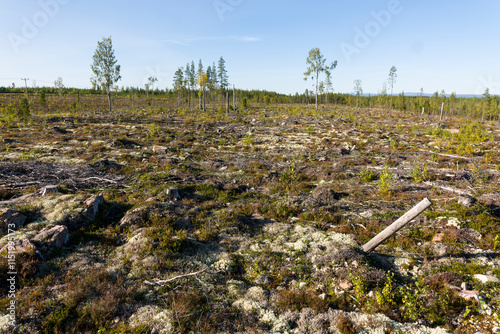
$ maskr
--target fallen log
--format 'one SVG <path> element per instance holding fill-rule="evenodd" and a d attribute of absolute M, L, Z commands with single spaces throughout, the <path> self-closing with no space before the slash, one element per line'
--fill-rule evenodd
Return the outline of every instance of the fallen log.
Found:
<path fill-rule="evenodd" d="M 362 247 L 362 251 L 369 253 L 399 230 L 425 210 L 433 204 L 427 197 L 423 200 L 385 229 L 373 238 Z"/>

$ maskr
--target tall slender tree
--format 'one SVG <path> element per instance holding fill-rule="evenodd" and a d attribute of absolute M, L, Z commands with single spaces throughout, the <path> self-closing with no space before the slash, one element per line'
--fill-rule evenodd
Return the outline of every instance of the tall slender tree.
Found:
<path fill-rule="evenodd" d="M 388 82 L 390 84 L 391 88 L 390 108 L 390 110 L 392 110 L 393 96 L 393 88 L 396 81 L 397 76 L 396 71 L 397 73 L 397 70 L 395 66 L 392 66 L 389 73 Z"/>
<path fill-rule="evenodd" d="M 150 76 L 148 79 L 148 83 L 151 88 L 152 92 L 152 96 L 153 106 L 154 109 L 154 83 L 158 81 L 158 79 L 154 76 Z"/>
<path fill-rule="evenodd" d="M 325 84 L 326 96 L 326 102 L 328 105 L 328 94 L 330 91 L 330 89 L 333 93 L 333 87 L 331 79 L 331 74 L 330 72 L 326 74 Z"/>
<path fill-rule="evenodd" d="M 98 42 L 98 45 L 93 56 L 93 63 L 91 67 L 93 74 L 91 81 L 94 87 L 102 87 L 106 92 L 108 98 L 109 110 L 110 112 L 112 110 L 111 101 L 111 92 L 113 84 L 121 79 L 120 70 L 120 65 L 116 65 L 117 62 L 112 44 L 111 36 L 107 38 L 103 38 L 101 42 Z"/>
<path fill-rule="evenodd" d="M 356 108 L 360 107 L 359 106 L 359 97 L 363 92 L 362 85 L 362 81 L 359 79 L 358 79 L 354 81 L 354 91 L 356 95 Z"/>
<path fill-rule="evenodd" d="M 218 78 L 218 82 L 220 90 L 221 97 L 223 100 L 224 96 L 224 93 L 227 86 L 229 85 L 227 71 L 225 65 L 225 61 L 222 56 L 221 56 L 218 62 L 217 72 Z"/>
<path fill-rule="evenodd" d="M 195 80 L 191 80 L 191 77 L 195 74 L 191 72 L 191 68 L 189 63 L 187 63 L 186 66 L 186 68 L 184 72 L 185 74 L 185 84 L 188 90 L 188 107 L 192 106 L 191 105 L 191 95 L 193 87 L 192 86 L 192 82 Z"/>
<path fill-rule="evenodd" d="M 200 95 L 200 110 L 201 108 L 204 112 L 206 109 L 206 89 L 207 85 L 208 77 L 206 72 L 203 71 L 198 73 L 198 84 L 200 88 L 199 97 Z M 201 104 L 201 97 L 203 97 L 203 104 Z"/>
<path fill-rule="evenodd" d="M 181 93 L 184 86 L 184 76 L 182 68 L 178 68 L 174 75 L 174 83 L 173 81 L 174 90 L 177 91 L 178 97 L 178 104 L 177 102 L 178 108 L 180 105 Z"/>
<path fill-rule="evenodd" d="M 319 77 L 321 73 L 325 73 L 328 77 L 330 75 L 330 71 L 337 67 L 337 61 L 335 61 L 330 65 L 326 65 L 326 59 L 321 53 L 320 48 L 312 48 L 309 52 L 306 62 L 309 66 L 304 74 L 305 76 L 304 80 L 311 78 L 315 84 L 316 110 L 318 110 L 318 99 L 319 81 Z"/>
<path fill-rule="evenodd" d="M 206 76 L 203 65 L 201 58 L 198 63 L 197 76 L 197 84 L 199 88 L 199 93 L 198 91 L 199 99 L 199 109 L 202 109 L 202 94 L 204 94 L 204 87 L 203 87 L 199 84 L 204 80 L 201 80 L 199 79 L 205 76 Z"/>

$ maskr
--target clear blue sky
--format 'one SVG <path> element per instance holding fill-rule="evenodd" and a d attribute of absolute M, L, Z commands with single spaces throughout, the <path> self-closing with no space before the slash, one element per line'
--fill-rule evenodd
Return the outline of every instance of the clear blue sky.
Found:
<path fill-rule="evenodd" d="M 0 86 L 25 84 L 19 78 L 30 78 L 29 85 L 52 86 L 57 77 L 62 77 L 65 85 L 71 87 L 90 87 L 92 55 L 101 37 L 111 36 L 118 61 L 122 68 L 122 78 L 118 86 L 143 86 L 149 76 L 155 75 L 161 88 L 172 87 L 172 78 L 177 68 L 193 60 L 197 63 L 201 57 L 205 68 L 223 56 L 226 61 L 230 83 L 245 89 L 264 89 L 290 94 L 312 88 L 311 82 L 303 80 L 307 55 L 311 48 L 318 47 L 329 62 L 338 60 L 338 66 L 333 72 L 333 85 L 336 92 L 353 92 L 353 80 L 360 79 L 365 93 L 379 93 L 392 65 L 398 69 L 395 92 L 418 92 L 422 87 L 427 94 L 443 90 L 460 94 L 482 94 L 487 86 L 492 94 L 500 94 L 500 2 L 496 0 L 442 0 L 438 1 L 422 0 L 342 0 L 305 1 L 301 0 L 179 0 L 175 1 L 59 0 L 22 1 L 0 0 Z"/>

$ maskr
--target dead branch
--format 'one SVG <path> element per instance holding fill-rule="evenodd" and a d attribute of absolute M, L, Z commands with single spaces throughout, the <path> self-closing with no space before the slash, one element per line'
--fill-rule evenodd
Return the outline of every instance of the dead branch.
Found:
<path fill-rule="evenodd" d="M 145 279 L 144 284 L 155 286 L 162 286 L 169 282 L 174 281 L 174 280 L 186 277 L 195 276 L 206 271 L 207 269 L 206 267 L 205 269 L 192 273 L 180 275 L 174 277 L 166 280 L 159 280 L 155 282 L 153 282 L 146 280 Z"/>
<path fill-rule="evenodd" d="M 470 197 L 475 197 L 471 194 L 456 188 L 450 186 L 444 185 L 439 184 L 434 182 L 428 181 L 424 182 L 424 184 L 428 186 L 433 187 L 450 192 L 461 195 L 469 196 Z"/>

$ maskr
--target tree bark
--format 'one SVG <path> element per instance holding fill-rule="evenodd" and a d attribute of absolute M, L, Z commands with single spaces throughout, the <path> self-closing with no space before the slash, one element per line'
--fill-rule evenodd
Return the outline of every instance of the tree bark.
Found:
<path fill-rule="evenodd" d="M 111 93 L 109 89 L 108 89 L 107 93 L 109 108 L 109 112 L 113 111 L 112 110 L 111 101 Z"/>

